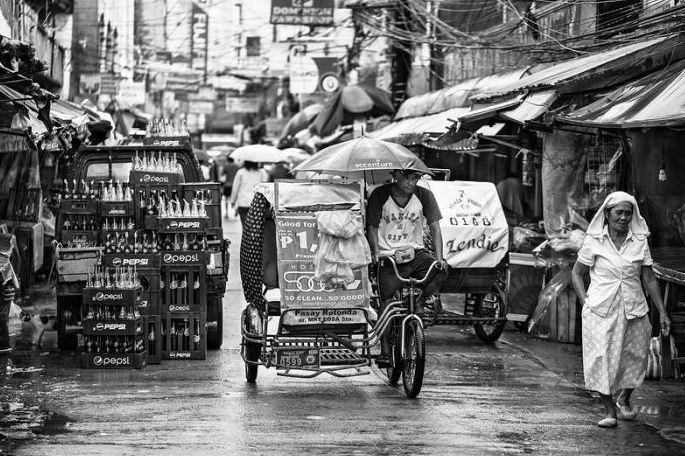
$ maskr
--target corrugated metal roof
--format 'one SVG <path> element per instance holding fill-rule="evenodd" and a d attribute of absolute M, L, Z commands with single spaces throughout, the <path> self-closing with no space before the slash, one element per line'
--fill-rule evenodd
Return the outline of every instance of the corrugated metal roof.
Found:
<path fill-rule="evenodd" d="M 380 129 L 368 134 L 372 138 L 384 140 L 394 140 L 404 145 L 419 143 L 421 135 L 428 133 L 441 134 L 446 132 L 451 123 L 448 119 L 455 119 L 460 115 L 470 110 L 467 108 L 454 108 L 439 113 L 425 116 L 404 119 L 390 124 Z"/>
<path fill-rule="evenodd" d="M 665 69 L 659 70 L 647 76 L 622 86 L 592 103 L 567 114 L 555 117 L 560 122 L 597 127 L 616 128 L 636 128 L 652 126 L 662 126 L 685 125 L 685 59 Z"/>
<path fill-rule="evenodd" d="M 623 82 L 664 65 L 673 58 L 674 53 L 680 53 L 673 60 L 679 59 L 685 50 L 677 45 L 683 42 L 682 35 L 672 35 L 647 40 L 618 48 L 568 60 L 540 71 L 508 85 L 476 95 L 471 100 L 477 102 L 483 102 L 497 98 L 510 96 L 527 91 L 536 91 L 554 88 L 561 92 L 576 90 L 580 91 L 598 89 Z"/>

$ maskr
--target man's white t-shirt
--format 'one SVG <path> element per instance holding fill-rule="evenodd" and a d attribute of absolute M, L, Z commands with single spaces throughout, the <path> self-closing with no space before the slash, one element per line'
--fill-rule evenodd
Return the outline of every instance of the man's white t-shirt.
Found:
<path fill-rule="evenodd" d="M 425 188 L 417 186 L 407 203 L 403 206 L 399 205 L 392 196 L 391 188 L 392 184 L 388 184 L 375 189 L 369 197 L 367 211 L 367 224 L 378 228 L 379 255 L 384 256 L 394 255 L 396 249 L 410 245 L 416 249 L 424 249 L 423 235 L 424 216 L 429 225 L 442 218 L 437 202 L 432 192 Z"/>

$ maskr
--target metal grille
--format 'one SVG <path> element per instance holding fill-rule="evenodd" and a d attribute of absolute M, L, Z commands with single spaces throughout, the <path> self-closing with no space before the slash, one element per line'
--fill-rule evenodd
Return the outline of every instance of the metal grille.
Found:
<path fill-rule="evenodd" d="M 618 138 L 607 136 L 598 136 L 595 145 L 589 148 L 587 155 L 584 183 L 586 193 L 589 197 L 589 208 L 595 209 L 599 207 L 608 194 L 619 189 L 620 181 L 624 164 L 624 157 L 623 149 Z"/>

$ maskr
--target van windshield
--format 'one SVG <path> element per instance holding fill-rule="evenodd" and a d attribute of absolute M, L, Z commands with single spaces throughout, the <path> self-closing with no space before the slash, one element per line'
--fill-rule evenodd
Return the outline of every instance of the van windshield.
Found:
<path fill-rule="evenodd" d="M 110 172 L 110 163 L 90 163 L 87 168 L 86 177 L 87 180 L 100 181 L 108 181 L 110 180 L 124 182 L 129 182 L 129 175 L 132 168 L 132 162 L 122 162 L 116 163 L 111 163 L 111 175 Z"/>

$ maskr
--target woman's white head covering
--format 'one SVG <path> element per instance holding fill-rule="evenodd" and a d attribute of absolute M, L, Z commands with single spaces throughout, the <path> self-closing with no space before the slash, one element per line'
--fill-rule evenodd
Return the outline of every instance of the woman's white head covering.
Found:
<path fill-rule="evenodd" d="M 640 214 L 639 208 L 635 199 L 632 195 L 621 191 L 617 191 L 608 195 L 590 223 L 585 234 L 598 238 L 602 237 L 605 221 L 605 210 L 610 209 L 620 203 L 625 202 L 629 202 L 633 208 L 633 214 L 630 226 L 630 231 L 639 239 L 646 239 L 650 234 L 648 227 L 644 219 Z"/>

